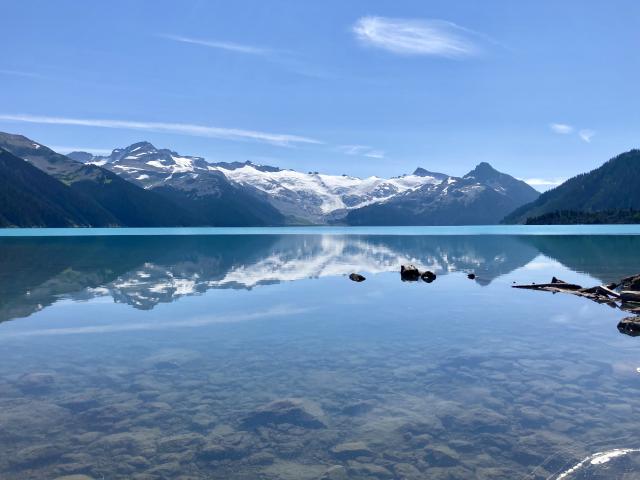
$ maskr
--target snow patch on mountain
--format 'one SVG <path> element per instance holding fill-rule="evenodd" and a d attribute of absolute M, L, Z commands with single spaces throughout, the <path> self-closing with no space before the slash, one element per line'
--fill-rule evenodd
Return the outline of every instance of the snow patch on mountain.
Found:
<path fill-rule="evenodd" d="M 185 188 L 185 174 L 194 180 L 202 176 L 199 180 L 204 185 L 208 174 L 215 174 L 217 180 L 222 175 L 231 182 L 241 187 L 261 192 L 270 203 L 288 217 L 305 222 L 322 223 L 345 215 L 349 210 L 388 200 L 400 194 L 428 185 L 437 185 L 448 179 L 447 175 L 432 172 L 419 168 L 412 174 L 386 179 L 375 176 L 361 178 L 345 175 L 330 175 L 311 172 L 307 173 L 244 162 L 231 162 L 209 163 L 202 157 L 184 156 L 167 149 L 158 149 L 149 142 L 139 142 L 128 147 L 116 149 L 108 156 L 95 156 L 81 152 L 73 152 L 70 157 L 84 158 L 85 163 L 100 165 L 147 189 L 180 183 L 180 188 Z"/>
<path fill-rule="evenodd" d="M 331 175 L 315 173 L 304 173 L 292 170 L 261 169 L 256 165 L 248 163 L 240 168 L 227 169 L 223 166 L 213 165 L 208 169 L 220 171 L 232 181 L 242 185 L 249 185 L 269 195 L 276 206 L 288 214 L 310 217 L 317 219 L 326 216 L 386 200 L 400 193 L 429 184 L 439 184 L 441 180 L 433 176 L 406 175 L 389 179 L 374 176 L 363 178 L 345 175 Z"/>

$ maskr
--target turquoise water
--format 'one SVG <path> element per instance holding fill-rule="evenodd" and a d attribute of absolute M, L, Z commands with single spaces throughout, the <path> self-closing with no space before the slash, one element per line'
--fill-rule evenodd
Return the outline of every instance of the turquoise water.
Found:
<path fill-rule="evenodd" d="M 615 325 L 630 314 L 574 296 L 512 289 L 513 283 L 545 282 L 554 276 L 589 287 L 640 272 L 640 238 L 637 227 L 535 227 L 323 229 L 208 229 L 164 231 L 109 230 L 107 237 L 94 230 L 64 231 L 62 235 L 5 236 L 0 245 L 0 479 L 55 479 L 72 474 L 97 479 L 341 479 L 626 479 L 639 477 L 640 360 L 639 339 L 619 333 Z M 437 273 L 434 283 L 400 281 L 398 270 L 401 263 L 412 263 Z M 362 283 L 351 282 L 346 275 L 357 270 L 368 278 Z"/>
<path fill-rule="evenodd" d="M 172 228 L 56 228 L 0 229 L 0 236 L 83 236 L 150 235 L 281 235 L 294 234 L 331 235 L 636 235 L 640 234 L 640 225 L 489 225 L 487 226 L 447 226 L 375 227 L 330 227 L 324 226 L 302 227 L 234 227 Z"/>

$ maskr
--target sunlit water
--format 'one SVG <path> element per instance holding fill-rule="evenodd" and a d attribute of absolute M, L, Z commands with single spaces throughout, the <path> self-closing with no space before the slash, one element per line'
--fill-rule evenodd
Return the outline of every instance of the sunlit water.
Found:
<path fill-rule="evenodd" d="M 0 245 L 0 479 L 53 479 L 75 474 L 97 479 L 395 479 L 640 479 L 640 339 L 620 334 L 615 326 L 627 313 L 568 295 L 511 289 L 513 282 L 546 282 L 553 276 L 590 286 L 640 272 L 640 237 L 600 229 L 592 235 L 543 235 L 492 235 L 522 231 L 475 232 L 378 230 L 349 236 L 345 230 L 259 235 L 229 231 L 222 235 L 153 235 L 119 236 L 3 237 Z M 439 274 L 433 284 L 400 282 L 399 265 L 410 262 Z M 351 282 L 346 275 L 357 271 L 368 277 L 364 283 Z"/>

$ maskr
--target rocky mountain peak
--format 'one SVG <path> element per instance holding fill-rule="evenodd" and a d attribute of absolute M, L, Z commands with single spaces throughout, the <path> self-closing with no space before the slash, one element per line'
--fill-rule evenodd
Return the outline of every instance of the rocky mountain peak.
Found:
<path fill-rule="evenodd" d="M 503 174 L 492 167 L 489 163 L 485 162 L 481 162 L 471 171 L 462 178 L 473 178 L 479 181 L 485 181 L 495 178 L 505 174 Z"/>
<path fill-rule="evenodd" d="M 417 167 L 412 174 L 412 175 L 422 177 L 432 177 L 441 180 L 443 180 L 449 177 L 448 175 L 442 173 L 429 171 L 421 167 Z"/>

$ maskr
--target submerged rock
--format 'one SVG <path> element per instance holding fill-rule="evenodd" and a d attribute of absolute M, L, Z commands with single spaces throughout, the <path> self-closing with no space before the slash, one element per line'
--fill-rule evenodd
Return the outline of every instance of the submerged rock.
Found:
<path fill-rule="evenodd" d="M 361 282 L 367 279 L 363 276 L 357 273 L 352 273 L 349 275 L 349 279 L 355 282 Z"/>
<path fill-rule="evenodd" d="M 159 441 L 157 447 L 160 452 L 173 452 L 189 450 L 196 450 L 206 443 L 206 439 L 202 435 L 195 433 L 186 433 L 165 437 Z"/>
<path fill-rule="evenodd" d="M 358 441 L 356 442 L 350 442 L 344 443 L 337 445 L 331 449 L 333 455 L 340 459 L 347 460 L 356 458 L 362 456 L 371 456 L 372 452 L 365 443 Z"/>
<path fill-rule="evenodd" d="M 319 480 L 346 480 L 349 478 L 345 467 L 341 465 L 334 465 L 327 469 L 327 471 L 321 476 Z"/>
<path fill-rule="evenodd" d="M 52 374 L 46 373 L 30 373 L 21 376 L 16 384 L 24 393 L 42 393 L 47 391 L 52 387 L 55 382 L 55 378 Z"/>
<path fill-rule="evenodd" d="M 418 480 L 424 478 L 423 474 L 414 466 L 410 464 L 406 463 L 396 463 L 393 467 L 395 473 L 397 477 L 406 480 Z"/>
<path fill-rule="evenodd" d="M 198 454 L 198 459 L 205 461 L 236 460 L 245 456 L 246 454 L 246 449 L 241 446 L 224 444 L 211 443 L 204 446 Z"/>
<path fill-rule="evenodd" d="M 437 446 L 425 448 L 425 455 L 424 459 L 430 466 L 445 467 L 451 467 L 459 464 L 460 460 L 457 453 L 445 445 Z"/>
<path fill-rule="evenodd" d="M 246 462 L 251 465 L 269 465 L 274 463 L 276 459 L 274 455 L 267 452 L 259 452 L 252 455 L 246 459 Z"/>
<path fill-rule="evenodd" d="M 640 317 L 635 316 L 625 318 L 620 321 L 617 326 L 619 332 L 633 337 L 640 336 Z"/>
<path fill-rule="evenodd" d="M 374 403 L 370 401 L 359 401 L 347 405 L 342 409 L 342 413 L 346 415 L 353 416 L 361 415 L 367 413 L 374 408 Z"/>
<path fill-rule="evenodd" d="M 243 426 L 249 428 L 255 428 L 272 424 L 289 424 L 304 428 L 318 429 L 327 427 L 322 419 L 324 414 L 320 407 L 309 401 L 301 399 L 288 398 L 277 400 L 258 408 L 247 416 L 242 422 Z"/>
<path fill-rule="evenodd" d="M 48 445 L 40 445 L 28 447 L 20 450 L 13 455 L 11 462 L 14 466 L 25 467 L 30 467 L 44 465 L 56 461 L 64 452 L 62 448 L 49 443 Z"/>
<path fill-rule="evenodd" d="M 93 478 L 83 474 L 73 474 L 71 475 L 66 475 L 57 477 L 53 480 L 94 480 Z"/>
<path fill-rule="evenodd" d="M 358 478 L 367 478 L 390 479 L 394 477 L 394 476 L 389 470 L 382 466 L 374 464 L 366 463 L 350 462 L 350 471 Z"/>
<path fill-rule="evenodd" d="M 200 354 L 195 351 L 184 349 L 175 348 L 173 349 L 165 349 L 143 359 L 141 363 L 142 367 L 158 370 L 172 370 L 181 368 L 188 364 L 200 359 Z"/>
<path fill-rule="evenodd" d="M 420 273 L 418 269 L 414 265 L 408 264 L 410 265 L 401 265 L 400 274 L 401 272 L 401 279 L 404 281 L 417 281 L 420 277 Z"/>

